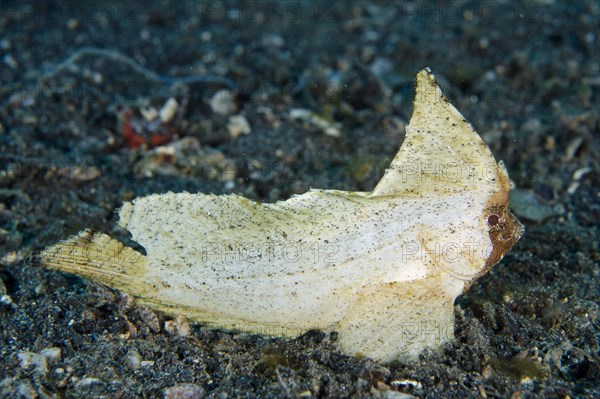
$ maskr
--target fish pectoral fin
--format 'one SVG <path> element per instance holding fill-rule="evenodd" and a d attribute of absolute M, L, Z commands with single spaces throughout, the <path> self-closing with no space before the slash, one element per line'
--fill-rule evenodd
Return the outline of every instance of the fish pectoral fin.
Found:
<path fill-rule="evenodd" d="M 85 277 L 115 289 L 123 291 L 135 296 L 140 296 L 153 288 L 145 280 L 145 271 L 146 257 L 140 253 L 105 234 L 88 230 L 84 230 L 77 235 L 60 242 L 48 248 L 39 254 L 36 258 L 42 265 L 48 268 L 78 275 Z"/>
<path fill-rule="evenodd" d="M 454 298 L 443 290 L 440 283 L 430 278 L 417 282 L 391 283 L 377 289 L 359 299 L 348 312 L 348 316 L 341 320 L 335 328 L 339 334 L 339 344 L 345 353 L 368 356 L 377 360 L 387 362 L 399 359 L 408 360 L 416 358 L 423 349 L 430 347 L 434 348 L 454 339 L 454 315 L 453 306 Z"/>

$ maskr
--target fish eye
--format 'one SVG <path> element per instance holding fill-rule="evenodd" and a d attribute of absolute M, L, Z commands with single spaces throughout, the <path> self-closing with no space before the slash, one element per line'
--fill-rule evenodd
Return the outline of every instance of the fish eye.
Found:
<path fill-rule="evenodd" d="M 498 215 L 493 214 L 488 217 L 488 224 L 491 226 L 495 226 L 498 224 L 499 220 L 499 219 Z"/>

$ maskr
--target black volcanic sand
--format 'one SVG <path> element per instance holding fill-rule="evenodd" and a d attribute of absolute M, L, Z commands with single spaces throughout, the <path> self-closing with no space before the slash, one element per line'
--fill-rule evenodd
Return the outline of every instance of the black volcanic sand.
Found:
<path fill-rule="evenodd" d="M 0 242 L 2 247 L 0 274 L 0 397 L 5 398 L 317 397 L 394 398 L 590 398 L 600 396 L 599 318 L 600 118 L 599 3 L 595 1 L 449 2 L 262 2 L 5 2 L 0 6 L 1 98 Z M 115 208 L 137 196 L 166 192 L 238 193 L 267 203 L 315 188 L 371 190 L 403 140 L 405 122 L 410 118 L 414 75 L 425 66 L 431 67 L 448 96 L 480 133 L 498 160 L 503 159 L 517 188 L 529 198 L 530 206 L 518 212 L 528 231 L 503 261 L 456 301 L 456 341 L 437 352 L 425 352 L 417 362 L 386 364 L 345 356 L 335 350 L 335 336 L 315 331 L 290 341 L 193 327 L 188 337 L 166 332 L 163 323 L 171 319 L 135 305 L 127 296 L 75 276 L 43 269 L 33 262 L 33 253 L 88 226 L 128 243 L 127 233 L 115 227 Z M 142 168 L 140 162 L 152 149 L 128 147 L 117 116 L 124 110 L 163 105 L 172 96 L 182 105 L 166 129 L 185 139 L 181 165 L 173 167 L 173 155 L 156 156 Z M 246 117 L 251 133 L 231 138 L 227 116 L 211 111 L 211 96 L 235 82 L 234 114 Z M 333 137 L 309 122 L 290 119 L 292 109 L 308 109 L 324 120 L 339 124 L 340 137 Z M 200 162 L 215 159 L 230 166 L 230 177 L 197 168 L 189 157 L 201 153 Z M 166 389 L 182 383 L 196 384 L 172 390 Z"/>

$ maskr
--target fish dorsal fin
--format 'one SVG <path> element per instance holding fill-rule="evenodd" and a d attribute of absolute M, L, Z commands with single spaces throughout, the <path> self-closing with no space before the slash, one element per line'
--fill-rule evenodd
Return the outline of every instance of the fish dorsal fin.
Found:
<path fill-rule="evenodd" d="M 443 95 L 430 69 L 426 68 L 418 73 L 416 80 L 416 92 L 412 117 L 406 128 L 406 135 L 402 146 L 373 192 L 371 197 L 404 194 L 438 194 L 480 191 L 491 193 L 503 189 L 497 185 L 504 184 L 505 172 L 503 166 L 497 164 L 487 146 L 473 128 L 459 112 Z"/>

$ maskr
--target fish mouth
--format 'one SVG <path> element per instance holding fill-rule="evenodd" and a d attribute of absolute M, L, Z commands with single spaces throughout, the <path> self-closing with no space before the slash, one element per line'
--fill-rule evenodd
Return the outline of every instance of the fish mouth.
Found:
<path fill-rule="evenodd" d="M 505 230 L 502 235 L 502 239 L 504 239 L 505 243 L 504 245 L 507 246 L 506 252 L 511 249 L 514 244 L 522 237 L 525 232 L 525 227 L 515 215 L 509 210 L 507 210 L 508 218 L 508 222 Z"/>
<path fill-rule="evenodd" d="M 522 236 L 525 232 L 525 227 L 509 209 L 505 208 L 500 218 L 501 222 L 496 226 L 490 228 L 489 235 L 493 248 L 482 270 L 473 277 L 463 288 L 462 295 L 466 292 L 477 279 L 487 273 L 492 267 L 500 262 L 504 256 Z"/>
<path fill-rule="evenodd" d="M 514 234 L 514 240 L 511 245 L 511 247 L 522 237 L 525 232 L 525 227 L 513 213 L 509 210 L 508 212 L 510 216 L 511 222 L 513 223 L 515 231 Z"/>
<path fill-rule="evenodd" d="M 493 266 L 502 260 L 503 257 L 523 235 L 525 231 L 525 227 L 511 211 L 506 207 L 501 218 L 501 222 L 496 226 L 490 228 L 489 236 L 493 246 L 492 252 L 488 258 L 485 267 L 486 271 Z"/>

